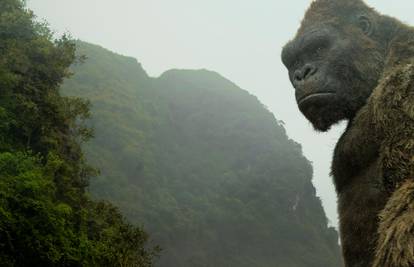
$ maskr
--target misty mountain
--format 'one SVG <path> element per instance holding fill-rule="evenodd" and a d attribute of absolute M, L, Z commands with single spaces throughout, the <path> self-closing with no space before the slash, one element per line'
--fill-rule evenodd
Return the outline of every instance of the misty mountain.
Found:
<path fill-rule="evenodd" d="M 132 222 L 143 227 L 150 235 L 154 244 L 160 245 L 163 250 L 156 266 L 165 267 L 275 267 L 330 267 L 341 266 L 337 232 L 328 225 L 326 217 L 311 181 L 313 173 L 311 163 L 303 156 L 300 145 L 289 139 L 283 127 L 257 98 L 215 72 L 204 70 L 169 70 L 157 78 L 150 78 L 135 59 L 118 55 L 100 47 L 78 41 L 78 54 L 87 56 L 86 63 L 73 66 L 74 76 L 64 83 L 63 92 L 67 95 L 88 98 L 92 104 L 92 117 L 90 124 L 95 130 L 95 138 L 84 146 L 89 161 L 100 170 L 100 175 L 91 181 L 91 193 L 95 198 L 109 200 L 119 207 L 125 216 Z"/>

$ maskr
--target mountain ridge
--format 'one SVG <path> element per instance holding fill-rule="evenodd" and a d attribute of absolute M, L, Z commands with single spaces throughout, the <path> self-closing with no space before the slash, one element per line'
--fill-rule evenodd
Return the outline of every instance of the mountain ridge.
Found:
<path fill-rule="evenodd" d="M 82 65 L 73 66 L 74 76 L 65 82 L 63 92 L 69 95 L 89 98 L 92 104 L 92 117 L 91 124 L 96 130 L 96 139 L 85 146 L 89 160 L 101 170 L 101 175 L 91 183 L 91 192 L 96 198 L 112 200 L 131 221 L 144 226 L 155 241 L 165 249 L 158 263 L 159 267 L 182 266 L 226 266 L 250 267 L 255 266 L 272 267 L 277 263 L 285 267 L 324 267 L 341 266 L 337 232 L 327 225 L 327 219 L 312 183 L 312 165 L 302 154 L 301 146 L 288 137 L 284 128 L 256 97 L 216 72 L 205 70 L 168 70 L 156 79 L 143 74 L 134 64 L 130 65 L 123 57 L 94 45 L 78 42 L 78 53 L 86 55 L 89 59 Z"/>

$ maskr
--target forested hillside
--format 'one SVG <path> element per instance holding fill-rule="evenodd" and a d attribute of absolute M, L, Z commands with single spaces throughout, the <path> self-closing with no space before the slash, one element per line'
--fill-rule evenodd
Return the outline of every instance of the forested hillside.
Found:
<path fill-rule="evenodd" d="M 89 106 L 87 101 L 77 97 L 63 97 L 60 93 L 60 86 L 64 78 L 69 77 L 69 67 L 80 59 L 75 57 L 75 44 L 66 36 L 55 40 L 45 23 L 36 23 L 33 13 L 26 9 L 23 1 L 15 0 L 0 0 L 0 211 L 0 266 L 32 267 L 65 266 L 71 267 L 88 266 L 151 266 L 155 250 L 149 249 L 146 242 L 148 237 L 141 229 L 126 223 L 116 208 L 107 202 L 93 202 L 86 192 L 89 179 L 97 172 L 86 163 L 80 146 L 91 137 L 91 130 L 82 122 L 89 117 Z"/>
<path fill-rule="evenodd" d="M 163 250 L 157 265 L 161 267 L 330 267 L 341 266 L 337 234 L 335 230 L 327 226 L 327 220 L 312 183 L 312 167 L 302 154 L 300 146 L 288 138 L 284 129 L 273 116 L 256 98 L 216 73 L 204 70 L 171 70 L 155 79 L 148 76 L 138 62 L 134 59 L 118 55 L 94 45 L 78 42 L 78 53 L 87 57 L 86 63 L 73 65 L 74 76 L 66 81 L 63 88 L 66 95 L 88 98 L 92 103 L 90 124 L 95 130 L 95 138 L 84 146 L 89 161 L 101 170 L 100 176 L 92 181 L 91 192 L 96 198 L 113 201 L 131 221 L 144 227 L 149 233 L 153 242 L 160 245 Z"/>

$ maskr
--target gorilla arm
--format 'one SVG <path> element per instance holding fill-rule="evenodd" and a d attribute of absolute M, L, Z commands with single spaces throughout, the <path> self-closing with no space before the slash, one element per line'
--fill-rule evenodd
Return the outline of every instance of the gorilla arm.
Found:
<path fill-rule="evenodd" d="M 414 181 L 410 180 L 406 180 L 392 195 L 389 199 L 386 206 L 380 215 L 380 223 L 378 231 L 379 236 L 376 249 L 373 267 L 410 267 L 414 266 Z"/>
<path fill-rule="evenodd" d="M 380 157 L 384 187 L 388 189 L 391 195 L 379 217 L 378 239 L 373 267 L 414 267 L 414 64 L 407 64 L 393 70 L 380 84 L 374 91 L 369 101 L 372 108 L 376 133 L 378 140 L 381 140 Z"/>

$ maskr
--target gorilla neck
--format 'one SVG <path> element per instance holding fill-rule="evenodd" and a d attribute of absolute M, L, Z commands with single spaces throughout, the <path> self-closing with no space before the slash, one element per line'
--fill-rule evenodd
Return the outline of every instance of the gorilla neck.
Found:
<path fill-rule="evenodd" d="M 352 179 L 369 166 L 378 158 L 379 145 L 380 143 L 377 135 L 371 126 L 372 125 L 367 114 L 369 109 L 369 105 L 366 105 L 360 109 L 355 117 L 348 121 L 347 128 L 340 138 L 335 148 L 332 164 L 332 173 L 337 192 L 340 193 L 346 184 L 347 185 L 352 184 Z"/>

